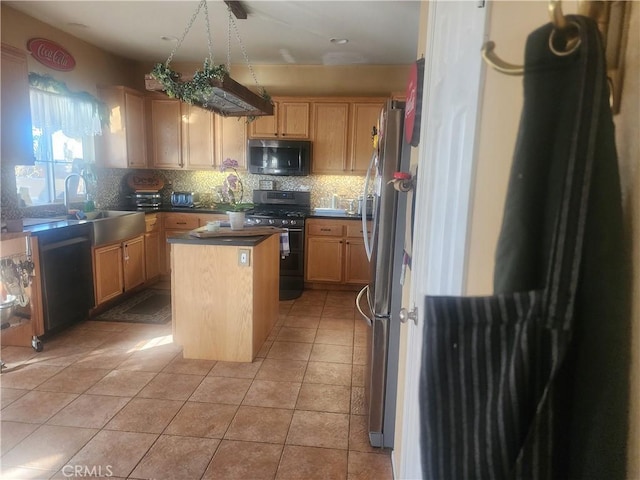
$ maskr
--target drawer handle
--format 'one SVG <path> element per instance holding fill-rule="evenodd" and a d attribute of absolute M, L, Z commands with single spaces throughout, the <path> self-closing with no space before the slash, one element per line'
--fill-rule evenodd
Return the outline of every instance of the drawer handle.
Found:
<path fill-rule="evenodd" d="M 176 222 L 176 224 L 180 225 L 184 225 L 187 223 L 185 222 Z"/>
<path fill-rule="evenodd" d="M 327 228 L 321 228 L 320 231 L 331 232 L 332 230 L 333 229 Z"/>

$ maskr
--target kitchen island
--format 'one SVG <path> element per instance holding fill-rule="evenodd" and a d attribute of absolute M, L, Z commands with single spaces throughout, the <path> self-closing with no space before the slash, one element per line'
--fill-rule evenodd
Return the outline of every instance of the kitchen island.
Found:
<path fill-rule="evenodd" d="M 279 308 L 279 283 L 280 233 L 263 227 L 264 234 L 246 235 L 246 231 L 238 231 L 237 235 L 199 238 L 187 233 L 170 236 L 167 240 L 171 247 L 171 288 L 173 341 L 183 347 L 183 358 L 238 362 L 252 362 L 277 321 Z"/>

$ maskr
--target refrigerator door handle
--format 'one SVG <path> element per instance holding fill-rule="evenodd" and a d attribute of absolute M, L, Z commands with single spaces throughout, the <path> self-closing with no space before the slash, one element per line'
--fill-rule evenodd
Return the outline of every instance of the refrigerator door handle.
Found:
<path fill-rule="evenodd" d="M 372 254 L 373 234 L 373 230 L 370 239 L 367 233 L 367 222 L 366 207 L 361 216 L 362 223 L 363 229 L 363 235 L 365 250 L 367 258 L 370 262 Z M 371 177 L 371 172 L 375 164 L 376 156 L 376 152 L 374 149 L 370 162 L 369 167 L 366 174 L 364 185 L 363 196 L 363 204 L 366 205 L 366 200 L 368 195 L 369 185 Z M 375 219 L 375 212 L 371 212 L 373 213 Z"/>
<path fill-rule="evenodd" d="M 366 285 L 360 291 L 357 296 L 356 301 L 356 306 L 359 312 L 370 328 L 372 325 L 372 319 L 369 318 L 362 310 L 360 305 L 361 299 L 364 293 L 368 291 L 369 287 L 370 286 Z"/>

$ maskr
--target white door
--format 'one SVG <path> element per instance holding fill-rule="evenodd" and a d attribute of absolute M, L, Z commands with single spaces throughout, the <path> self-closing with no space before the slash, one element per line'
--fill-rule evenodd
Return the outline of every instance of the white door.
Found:
<path fill-rule="evenodd" d="M 402 479 L 421 479 L 419 424 L 420 410 L 418 394 L 421 352 L 422 348 L 423 302 L 426 294 L 462 294 L 464 286 L 471 190 L 475 159 L 480 101 L 484 72 L 480 51 L 485 35 L 487 9 L 482 2 L 436 0 L 429 3 L 425 72 L 416 200 L 410 303 L 418 309 L 418 326 L 410 322 L 408 328 L 401 461 L 396 467 L 396 477 Z"/>

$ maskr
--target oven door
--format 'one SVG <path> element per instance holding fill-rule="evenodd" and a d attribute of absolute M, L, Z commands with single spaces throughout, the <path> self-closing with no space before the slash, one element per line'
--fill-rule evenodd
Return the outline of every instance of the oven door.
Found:
<path fill-rule="evenodd" d="M 302 228 L 289 228 L 289 245 L 290 251 L 289 255 L 281 257 L 280 268 L 280 275 L 285 276 L 304 277 L 304 233 Z"/>

